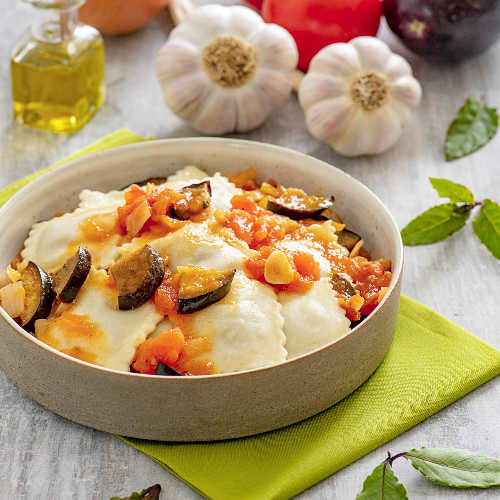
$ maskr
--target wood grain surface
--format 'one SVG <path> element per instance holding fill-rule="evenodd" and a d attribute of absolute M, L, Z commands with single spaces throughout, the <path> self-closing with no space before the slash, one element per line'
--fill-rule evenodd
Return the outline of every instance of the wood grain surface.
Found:
<path fill-rule="evenodd" d="M 468 186 L 477 199 L 490 198 L 500 202 L 500 137 L 496 136 L 490 143 L 472 155 L 449 163 L 444 161 L 444 137 L 449 124 L 469 94 L 484 96 L 491 105 L 500 107 L 500 42 L 482 55 L 457 66 L 433 65 L 409 53 L 383 25 L 379 34 L 395 51 L 407 58 L 423 88 L 423 98 L 412 123 L 395 147 L 380 156 L 349 159 L 338 155 L 328 146 L 314 139 L 306 129 L 301 110 L 295 94 L 255 132 L 230 136 L 282 145 L 311 155 L 344 170 L 369 187 L 388 207 L 400 228 L 429 207 L 440 202 L 428 179 L 432 177 L 446 178 Z M 124 496 L 156 483 L 163 485 L 162 500 L 193 500 L 201 497 L 154 461 L 111 435 L 78 425 L 45 409 L 23 394 L 0 370 L 0 499 L 65 499 L 106 500 L 115 495 Z M 105 39 L 107 86 L 107 100 L 103 107 L 81 131 L 74 136 L 58 135 L 18 126 L 13 123 L 9 60 L 10 49 L 29 22 L 29 14 L 20 1 L 0 0 L 0 188 L 21 177 L 59 160 L 107 134 L 125 126 L 144 136 L 163 138 L 187 137 L 199 135 L 165 107 L 154 70 L 155 56 L 173 26 L 167 13 L 161 14 L 145 28 L 128 36 Z M 403 293 L 429 306 L 494 346 L 500 349 L 500 331 L 497 313 L 500 301 L 500 263 L 475 238 L 470 221 L 462 231 L 445 241 L 431 246 L 406 248 Z M 387 449 L 394 453 L 422 446 L 467 448 L 500 458 L 500 381 L 498 377 L 385 445 L 299 495 L 300 500 L 353 500 L 362 487 L 363 480 L 386 456 Z M 420 476 L 409 464 L 397 461 L 394 472 L 405 485 L 411 499 L 494 499 L 500 496 L 500 490 L 452 490 L 433 483 Z"/>

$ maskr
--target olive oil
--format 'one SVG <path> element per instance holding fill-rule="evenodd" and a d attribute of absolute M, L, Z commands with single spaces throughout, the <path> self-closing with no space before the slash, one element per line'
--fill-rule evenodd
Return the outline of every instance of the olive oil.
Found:
<path fill-rule="evenodd" d="M 84 125 L 102 105 L 105 97 L 104 76 L 104 47 L 101 35 L 93 28 L 85 25 L 77 24 L 76 12 L 61 12 L 58 17 L 45 18 L 30 28 L 17 43 L 11 54 L 11 71 L 15 122 L 59 133 L 74 133 L 81 129 Z"/>

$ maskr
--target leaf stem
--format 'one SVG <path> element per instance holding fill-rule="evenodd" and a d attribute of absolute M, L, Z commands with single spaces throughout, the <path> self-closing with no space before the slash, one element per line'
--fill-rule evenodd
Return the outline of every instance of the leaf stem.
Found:
<path fill-rule="evenodd" d="M 391 466 L 395 459 L 402 457 L 406 457 L 408 453 L 407 452 L 403 452 L 398 454 L 394 456 L 393 457 L 389 451 L 388 452 L 388 457 L 385 461 L 385 463 Z"/>
<path fill-rule="evenodd" d="M 458 206 L 454 209 L 454 213 L 459 214 L 463 214 L 470 211 L 477 206 L 483 206 L 483 202 L 481 201 L 474 201 L 473 203 L 469 203 L 462 205 Z"/>

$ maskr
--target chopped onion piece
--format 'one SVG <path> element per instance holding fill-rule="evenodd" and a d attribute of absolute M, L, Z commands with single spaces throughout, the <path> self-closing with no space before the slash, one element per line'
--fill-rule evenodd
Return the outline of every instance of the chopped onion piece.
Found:
<path fill-rule="evenodd" d="M 148 203 L 145 199 L 127 218 L 127 223 L 126 228 L 128 233 L 133 237 L 135 237 L 146 222 L 151 216 L 151 212 Z"/>
<path fill-rule="evenodd" d="M 7 269 L 4 269 L 0 270 L 0 288 L 2 288 L 6 286 L 11 283 L 12 283 L 13 280 L 10 277 Z"/>
<path fill-rule="evenodd" d="M 364 243 L 364 239 L 363 241 L 362 239 L 358 241 L 352 250 L 349 256 L 351 258 L 355 257 L 359 255 L 359 252 Z"/>
<path fill-rule="evenodd" d="M 0 294 L 1 304 L 4 310 L 13 318 L 20 316 L 24 312 L 24 308 L 25 290 L 22 285 L 22 281 L 17 281 L 0 289 Z"/>

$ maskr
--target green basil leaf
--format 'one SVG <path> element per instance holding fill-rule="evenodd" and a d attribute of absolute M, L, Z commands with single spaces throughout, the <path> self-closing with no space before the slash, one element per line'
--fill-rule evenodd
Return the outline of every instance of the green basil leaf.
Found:
<path fill-rule="evenodd" d="M 466 101 L 464 106 L 458 111 L 458 116 L 451 124 L 448 130 L 445 144 L 446 160 L 449 161 L 456 159 L 471 153 L 478 149 L 491 139 L 498 127 L 498 117 L 497 110 L 486 105 L 485 101 L 480 101 L 474 96 L 470 96 Z"/>
<path fill-rule="evenodd" d="M 385 460 L 383 463 L 376 467 L 372 473 L 365 480 L 363 484 L 363 488 L 361 492 L 356 495 L 356 500 L 408 500 L 406 489 L 394 474 L 390 465 Z"/>
<path fill-rule="evenodd" d="M 424 212 L 408 224 L 401 232 L 402 239 L 404 245 L 417 245 L 434 243 L 443 240 L 463 227 L 470 214 L 470 210 L 465 207 L 459 207 L 455 204 L 450 203 L 433 207 Z"/>
<path fill-rule="evenodd" d="M 159 500 L 159 495 L 162 487 L 158 484 L 152 486 L 141 491 L 141 493 L 133 492 L 131 496 L 122 498 L 117 497 L 113 497 L 109 500 Z"/>
<path fill-rule="evenodd" d="M 404 454 L 416 469 L 429 479 L 440 484 L 458 488 L 476 487 L 485 488 L 496 485 L 500 485 L 500 460 L 492 458 L 480 453 L 451 448 L 427 448 L 423 447 L 419 449 L 414 449 Z"/>
<path fill-rule="evenodd" d="M 464 186 L 455 183 L 446 179 L 430 178 L 431 183 L 438 193 L 439 196 L 443 198 L 449 198 L 451 203 L 458 203 L 462 202 L 467 203 L 474 203 L 474 198 L 472 193 L 469 189 Z"/>
<path fill-rule="evenodd" d="M 499 204 L 488 199 L 483 200 L 483 206 L 479 214 L 473 222 L 473 228 L 475 233 L 479 239 L 497 259 L 500 259 L 500 209 Z"/>

